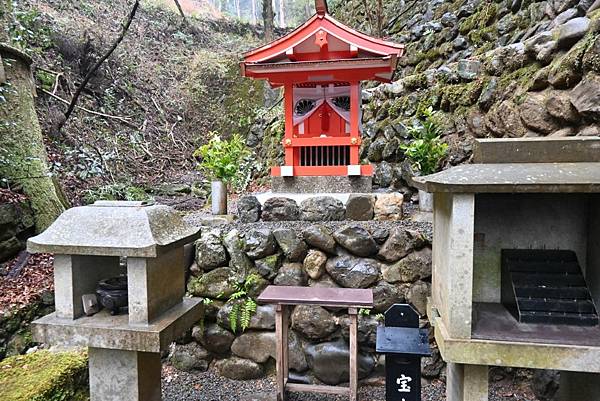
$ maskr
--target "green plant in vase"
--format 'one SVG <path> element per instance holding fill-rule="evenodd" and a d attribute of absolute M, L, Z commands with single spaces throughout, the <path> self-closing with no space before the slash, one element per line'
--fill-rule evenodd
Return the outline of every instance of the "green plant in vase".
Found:
<path fill-rule="evenodd" d="M 227 213 L 227 185 L 234 180 L 239 171 L 243 160 L 251 154 L 245 145 L 242 137 L 238 134 L 234 134 L 227 140 L 222 139 L 217 133 L 211 133 L 211 138 L 207 144 L 203 145 L 196 150 L 193 155 L 198 161 L 198 168 L 213 180 L 211 185 L 212 195 L 212 213 L 216 215 Z"/>

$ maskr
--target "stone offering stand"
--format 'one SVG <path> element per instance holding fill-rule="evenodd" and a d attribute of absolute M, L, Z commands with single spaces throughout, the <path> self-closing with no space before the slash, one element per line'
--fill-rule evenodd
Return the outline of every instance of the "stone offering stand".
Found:
<path fill-rule="evenodd" d="M 498 366 L 561 370 L 561 380 L 558 399 L 562 401 L 588 401 L 600 399 L 600 328 L 596 309 L 600 302 L 600 140 L 596 138 L 569 138 L 539 139 L 527 138 L 514 140 L 500 139 L 478 140 L 474 153 L 474 164 L 460 166 L 415 180 L 419 189 L 434 193 L 434 220 L 432 294 L 428 304 L 428 316 L 435 329 L 435 338 L 443 358 L 447 363 L 447 401 L 488 401 L 488 366 Z"/>
<path fill-rule="evenodd" d="M 68 209 L 42 234 L 29 240 L 28 249 L 31 253 L 46 252 L 55 253 L 55 300 L 56 312 L 33 322 L 33 335 L 37 342 L 89 347 L 90 401 L 120 401 L 124 400 L 157 401 L 161 399 L 161 367 L 160 352 L 203 316 L 201 300 L 197 298 L 185 298 L 185 274 L 184 245 L 197 238 L 199 230 L 188 225 L 169 207 L 135 202 L 97 202 L 93 205 Z M 112 316 L 105 309 L 92 316 L 84 316 L 82 295 L 94 293 L 100 280 L 126 273 L 128 281 L 128 313 Z"/>

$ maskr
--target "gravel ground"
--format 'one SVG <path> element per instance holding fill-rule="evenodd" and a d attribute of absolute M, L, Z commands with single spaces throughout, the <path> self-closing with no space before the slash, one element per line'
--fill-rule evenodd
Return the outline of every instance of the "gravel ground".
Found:
<path fill-rule="evenodd" d="M 201 373 L 191 373 L 178 371 L 170 366 L 164 366 L 163 371 L 163 401 L 170 401 L 267 401 L 274 400 L 275 383 L 272 375 L 264 379 L 245 381 L 235 381 L 219 376 L 213 368 Z M 529 392 L 527 382 L 511 377 L 490 384 L 490 401 L 533 401 L 538 400 Z M 445 401 L 445 383 L 440 380 L 434 380 L 424 385 L 422 389 L 422 401 Z M 359 389 L 360 401 L 385 401 L 385 389 L 383 385 L 375 386 L 364 385 Z M 306 393 L 292 393 L 286 398 L 291 401 L 330 401 L 347 400 L 347 397 Z"/>

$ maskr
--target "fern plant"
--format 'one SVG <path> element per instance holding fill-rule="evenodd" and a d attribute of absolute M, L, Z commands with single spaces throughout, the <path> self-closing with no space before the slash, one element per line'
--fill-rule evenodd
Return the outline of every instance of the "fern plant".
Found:
<path fill-rule="evenodd" d="M 233 302 L 232 308 L 229 314 L 230 327 L 233 332 L 237 332 L 238 328 L 243 332 L 249 327 L 251 319 L 257 309 L 257 302 L 249 294 L 253 285 L 257 283 L 259 279 L 258 274 L 249 274 L 242 282 L 234 281 L 235 292 L 230 296 L 228 301 Z"/>
<path fill-rule="evenodd" d="M 431 107 L 420 110 L 418 119 L 414 125 L 409 128 L 409 132 L 413 139 L 408 145 L 402 145 L 401 148 L 412 165 L 415 168 L 419 171 L 421 175 L 428 175 L 439 171 L 440 162 L 445 158 L 448 150 L 448 145 L 442 142 L 441 138 L 442 130 L 435 118 L 435 113 Z"/>

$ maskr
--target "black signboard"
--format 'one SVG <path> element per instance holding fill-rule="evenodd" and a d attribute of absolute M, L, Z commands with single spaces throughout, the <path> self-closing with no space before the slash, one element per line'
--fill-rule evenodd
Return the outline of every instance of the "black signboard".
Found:
<path fill-rule="evenodd" d="M 378 326 L 376 352 L 385 353 L 386 383 L 386 401 L 421 401 L 421 357 L 431 355 L 428 339 L 428 331 L 419 329 L 419 315 L 409 304 L 396 304 L 385 312 L 385 327 Z"/>

